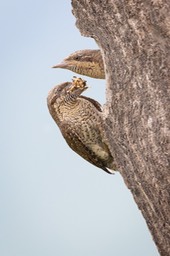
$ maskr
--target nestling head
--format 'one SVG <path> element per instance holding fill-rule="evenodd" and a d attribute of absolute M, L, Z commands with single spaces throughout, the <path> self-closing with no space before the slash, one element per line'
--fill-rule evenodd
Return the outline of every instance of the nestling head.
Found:
<path fill-rule="evenodd" d="M 52 67 L 55 68 L 62 68 L 69 69 L 73 71 L 73 70 L 75 67 L 75 65 L 81 65 L 81 63 L 90 63 L 94 61 L 93 58 L 95 56 L 93 56 L 95 52 L 98 52 L 98 50 L 93 50 L 88 49 L 84 50 L 80 50 L 75 52 L 71 54 L 67 57 L 60 63 Z"/>
<path fill-rule="evenodd" d="M 100 50 L 95 50 L 88 49 L 84 50 L 80 50 L 73 53 L 66 58 L 60 63 L 52 67 L 54 68 L 58 68 L 67 69 L 79 74 L 84 75 L 95 78 L 101 78 L 101 79 L 105 77 L 104 72 L 103 62 Z"/>

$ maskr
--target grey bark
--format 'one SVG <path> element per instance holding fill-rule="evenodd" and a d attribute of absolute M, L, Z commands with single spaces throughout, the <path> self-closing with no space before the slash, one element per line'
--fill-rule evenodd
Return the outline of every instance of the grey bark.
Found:
<path fill-rule="evenodd" d="M 76 18 L 76 24 L 82 35 L 94 38 L 101 49 L 105 62 L 107 99 L 105 107 L 106 125 L 106 133 L 109 140 L 111 151 L 117 165 L 118 169 L 123 177 L 126 184 L 131 191 L 135 200 L 145 219 L 160 253 L 160 255 L 166 256 L 170 255 L 170 142 L 170 47 L 170 0 L 154 0 L 150 1 L 132 0 L 127 1 L 119 0 L 72 0 L 73 12 Z"/>

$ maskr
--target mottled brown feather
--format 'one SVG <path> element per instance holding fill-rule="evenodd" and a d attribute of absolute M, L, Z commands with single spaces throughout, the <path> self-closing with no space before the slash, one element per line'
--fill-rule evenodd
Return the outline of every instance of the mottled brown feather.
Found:
<path fill-rule="evenodd" d="M 84 96 L 80 95 L 82 96 L 79 96 L 79 98 L 83 98 L 92 103 L 98 111 L 102 112 L 102 109 L 101 104 L 94 100 L 94 99 Z"/>
<path fill-rule="evenodd" d="M 76 133 L 74 131 L 70 125 L 71 124 L 63 123 L 60 127 L 61 132 L 67 143 L 71 149 L 82 157 L 87 161 L 96 166 L 102 169 L 106 172 L 110 174 L 111 172 L 106 168 L 106 164 L 108 163 L 104 163 L 103 160 L 98 157 L 89 147 L 82 142 L 80 136 Z"/>
<path fill-rule="evenodd" d="M 115 169 L 114 160 L 111 154 L 107 144 L 107 140 L 105 136 L 104 129 L 104 123 L 101 106 L 98 102 L 90 98 L 85 96 L 81 96 L 81 94 L 87 87 L 85 81 L 80 78 L 74 78 L 72 83 L 63 83 L 53 88 L 49 93 L 47 100 L 49 110 L 52 117 L 60 129 L 62 134 L 70 148 L 86 160 L 92 164 L 102 169 L 108 173 L 113 174 Z"/>

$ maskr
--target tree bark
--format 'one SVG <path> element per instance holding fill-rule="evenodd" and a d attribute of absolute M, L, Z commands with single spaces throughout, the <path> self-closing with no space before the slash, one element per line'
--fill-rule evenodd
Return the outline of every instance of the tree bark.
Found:
<path fill-rule="evenodd" d="M 169 95 L 170 91 L 170 0 L 154 0 L 150 1 L 132 0 L 127 1 L 113 0 L 72 0 L 73 12 L 76 18 L 76 24 L 82 35 L 94 38 L 102 52 L 105 64 L 107 97 L 107 101 L 105 105 L 106 132 L 110 145 L 110 149 L 117 165 L 117 168 L 123 177 L 126 184 L 131 191 L 135 200 L 145 219 L 155 242 L 161 255 L 166 256 L 170 255 L 170 146 L 169 140 L 170 136 L 170 99 Z"/>

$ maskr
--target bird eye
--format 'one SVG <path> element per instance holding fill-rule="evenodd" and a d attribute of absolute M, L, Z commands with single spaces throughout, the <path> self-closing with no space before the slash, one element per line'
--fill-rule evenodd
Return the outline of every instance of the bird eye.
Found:
<path fill-rule="evenodd" d="M 76 56 L 75 59 L 75 60 L 79 60 L 80 58 L 80 56 Z"/>
<path fill-rule="evenodd" d="M 62 89 L 63 88 L 57 88 L 55 91 L 55 95 L 57 95 L 61 93 Z"/>

